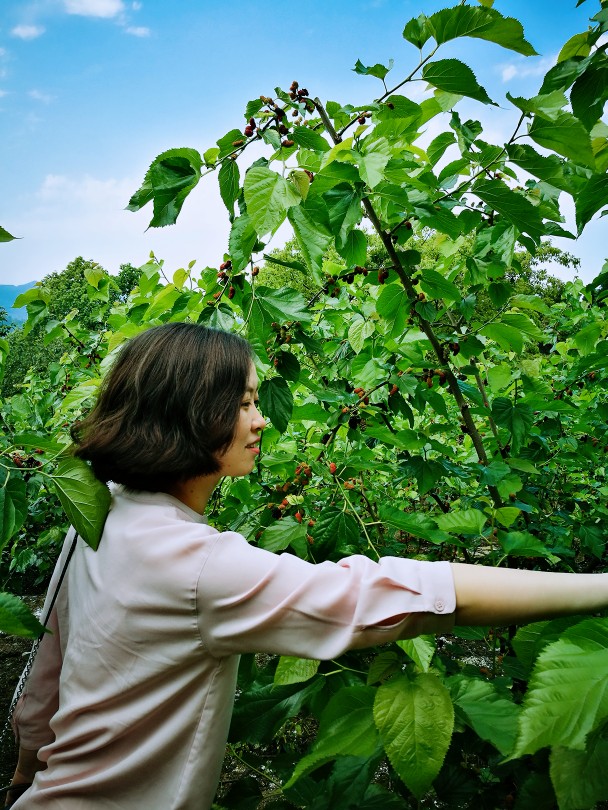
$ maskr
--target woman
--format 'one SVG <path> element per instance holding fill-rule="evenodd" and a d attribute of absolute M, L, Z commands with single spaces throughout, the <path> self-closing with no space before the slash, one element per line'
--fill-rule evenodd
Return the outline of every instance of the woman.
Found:
<path fill-rule="evenodd" d="M 455 624 L 499 624 L 604 608 L 608 603 L 608 575 L 549 574 L 385 557 L 377 563 L 360 556 L 312 565 L 290 554 L 276 555 L 253 547 L 235 532 L 218 532 L 207 525 L 203 514 L 212 491 L 222 476 L 244 476 L 253 470 L 265 422 L 257 407 L 258 382 L 249 345 L 237 336 L 191 324 L 170 324 L 148 330 L 125 345 L 108 375 L 94 410 L 73 432 L 77 455 L 89 461 L 98 479 L 112 482 L 112 506 L 96 553 L 79 539 L 50 621 L 53 636 L 45 636 L 13 718 L 20 744 L 20 759 L 13 783 L 34 783 L 13 806 L 21 810 L 162 809 L 199 810 L 211 806 L 219 776 L 234 697 L 239 653 L 260 652 L 329 659 L 349 650 L 431 632 L 446 632 Z M 54 577 L 55 581 L 68 551 L 67 541 Z"/>

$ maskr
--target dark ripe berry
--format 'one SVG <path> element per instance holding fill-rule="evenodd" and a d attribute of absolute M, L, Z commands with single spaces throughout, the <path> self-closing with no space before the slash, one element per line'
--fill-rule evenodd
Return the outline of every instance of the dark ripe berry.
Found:
<path fill-rule="evenodd" d="M 272 510 L 272 516 L 274 519 L 278 519 L 282 516 L 282 512 L 280 508 L 277 507 Z"/>
<path fill-rule="evenodd" d="M 283 124 L 281 124 L 278 129 L 279 133 L 285 135 L 289 133 L 289 128 Z"/>
<path fill-rule="evenodd" d="M 456 355 L 460 352 L 460 347 L 459 343 L 455 342 L 454 341 L 451 345 L 452 354 Z"/>
<path fill-rule="evenodd" d="M 299 85 L 299 83 L 295 80 L 291 82 L 290 90 L 294 91 L 298 89 Z"/>
<path fill-rule="evenodd" d="M 331 437 L 331 434 L 329 433 L 325 433 L 327 434 L 324 434 L 321 440 L 322 445 L 326 445 L 329 441 Z"/>
<path fill-rule="evenodd" d="M 412 228 L 412 223 L 408 220 L 404 223 L 404 227 L 408 230 L 411 230 Z"/>
<path fill-rule="evenodd" d="M 238 147 L 243 145 L 245 140 L 239 139 L 236 140 L 232 142 L 232 144 L 234 147 Z"/>
<path fill-rule="evenodd" d="M 418 295 L 418 301 L 420 301 L 421 302 L 426 300 L 426 296 L 424 292 L 420 292 Z"/>
<path fill-rule="evenodd" d="M 297 97 L 296 93 L 292 91 L 289 93 L 289 97 L 291 100 L 295 100 Z"/>
<path fill-rule="evenodd" d="M 245 127 L 244 132 L 244 133 L 246 137 L 250 137 L 252 136 L 254 131 L 252 127 L 248 125 L 248 126 Z"/>
<path fill-rule="evenodd" d="M 259 267 L 255 266 L 257 267 L 253 267 L 252 272 L 252 276 L 256 277 L 259 273 Z"/>
<path fill-rule="evenodd" d="M 254 118 L 252 116 L 249 120 L 249 126 L 253 128 L 251 129 L 255 129 L 256 127 L 256 123 Z"/>
<path fill-rule="evenodd" d="M 352 284 L 354 281 L 354 273 L 349 273 L 345 278 L 346 282 L 350 284 Z"/>
<path fill-rule="evenodd" d="M 231 299 L 234 297 L 235 293 L 235 289 L 232 285 L 229 289 L 228 294 L 228 298 Z"/>
<path fill-rule="evenodd" d="M 387 102 L 386 105 L 390 110 L 394 109 L 394 104 L 391 102 Z"/>
<path fill-rule="evenodd" d="M 309 177 L 309 181 L 312 183 L 314 179 L 314 173 L 308 170 L 304 170 L 308 177 Z"/>
<path fill-rule="evenodd" d="M 304 88 L 297 90 L 297 93 L 300 98 L 308 96 L 309 94 L 308 90 Z"/>
<path fill-rule="evenodd" d="M 292 117 L 296 118 L 299 115 L 299 111 L 296 109 L 292 111 Z"/>
<path fill-rule="evenodd" d="M 281 119 L 285 117 L 286 117 L 286 112 L 281 108 L 276 108 L 276 110 L 275 114 L 277 118 L 277 119 Z"/>
<path fill-rule="evenodd" d="M 290 148 L 290 147 L 294 146 L 294 141 L 289 139 L 287 139 L 283 141 L 281 145 L 286 148 Z"/>
<path fill-rule="evenodd" d="M 348 424 L 351 429 L 356 430 L 359 425 L 360 421 L 360 420 L 357 416 L 353 416 L 348 420 Z"/>
<path fill-rule="evenodd" d="M 363 125 L 364 123 L 365 125 L 366 120 L 365 116 L 362 115 L 357 119 L 359 124 Z"/>
<path fill-rule="evenodd" d="M 362 400 L 364 404 L 365 405 L 369 405 L 369 403 L 370 401 L 368 396 L 364 396 Z"/>

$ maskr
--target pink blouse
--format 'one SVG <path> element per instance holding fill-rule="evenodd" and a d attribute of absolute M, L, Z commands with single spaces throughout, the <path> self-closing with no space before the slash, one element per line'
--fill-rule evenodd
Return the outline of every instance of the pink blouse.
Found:
<path fill-rule="evenodd" d="M 99 548 L 95 553 L 80 538 L 49 623 L 54 635 L 45 636 L 12 721 L 22 747 L 36 750 L 49 767 L 37 774 L 33 785 L 14 806 L 19 810 L 153 810 L 203 810 L 211 806 L 219 777 L 233 704 L 239 652 L 264 652 L 321 659 L 333 658 L 350 648 L 369 646 L 426 633 L 450 631 L 456 602 L 450 564 L 385 557 L 377 563 L 361 555 L 313 565 L 290 554 L 276 555 L 249 545 L 240 534 L 211 529 L 202 517 L 168 494 L 131 491 L 115 488 L 111 508 Z M 67 541 L 54 575 L 55 582 L 68 548 Z"/>

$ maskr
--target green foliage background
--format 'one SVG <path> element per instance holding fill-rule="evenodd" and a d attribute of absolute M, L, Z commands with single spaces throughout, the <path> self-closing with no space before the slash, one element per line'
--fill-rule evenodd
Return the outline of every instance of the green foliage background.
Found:
<path fill-rule="evenodd" d="M 392 81 L 389 65 L 354 65 L 357 73 L 380 80 L 380 95 L 363 106 L 321 100 L 296 85 L 246 103 L 243 126 L 235 127 L 202 154 L 193 148 L 171 149 L 156 158 L 128 206 L 133 211 L 152 203 L 152 227 L 171 225 L 203 175 L 215 172 L 231 224 L 229 243 L 220 268 L 188 266 L 169 275 L 154 257 L 138 271 L 134 289 L 115 296 L 115 282 L 96 266 L 83 267 L 87 300 L 66 313 L 54 313 L 48 288 L 40 284 L 19 298 L 29 312 L 24 335 L 40 330 L 44 343 L 60 340 L 62 356 L 30 374 L 2 404 L 2 544 L 16 560 L 37 522 L 45 528 L 38 543 L 62 531 L 59 503 L 93 546 L 99 539 L 105 513 L 87 469 L 66 458 L 68 425 L 88 408 L 120 343 L 155 323 L 188 320 L 240 332 L 252 342 L 261 379 L 260 401 L 272 425 L 265 431 L 259 467 L 249 479 L 222 483 L 210 516 L 215 525 L 237 530 L 261 547 L 321 562 L 350 554 L 395 555 L 556 570 L 597 571 L 605 568 L 608 429 L 606 288 L 608 268 L 591 284 L 555 282 L 542 271 L 547 257 L 573 265 L 574 258 L 550 248 L 550 236 L 569 236 L 559 207 L 562 194 L 573 199 L 578 232 L 608 204 L 608 129 L 602 117 L 608 93 L 606 52 L 601 39 L 608 29 L 608 4 L 596 2 L 588 30 L 571 36 L 532 98 L 508 98 L 520 117 L 506 144 L 488 143 L 479 120 L 462 120 L 457 107 L 463 97 L 480 102 L 489 118 L 495 103 L 466 64 L 435 55 L 444 44 L 458 37 L 481 38 L 526 56 L 536 53 L 516 19 L 504 17 L 486 0 L 478 5 L 463 4 L 409 21 L 402 35 L 413 48 L 412 73 Z M 239 780 L 224 779 L 216 807 L 398 808 L 441 807 L 587 808 L 608 797 L 606 768 L 608 628 L 606 619 L 573 617 L 520 628 L 457 629 L 453 637 L 412 639 L 328 662 L 244 656 L 229 749 Z M 15 596 L 5 593 L 0 601 L 0 623 L 11 633 L 37 631 Z M 268 239 L 287 220 L 296 240 L 283 251 L 266 253 Z M 436 117 L 446 126 L 424 149 L 418 142 L 427 122 Z M 408 98 L 408 82 L 422 77 L 430 88 L 422 103 Z M 265 147 L 264 156 L 247 165 L 249 144 Z"/>

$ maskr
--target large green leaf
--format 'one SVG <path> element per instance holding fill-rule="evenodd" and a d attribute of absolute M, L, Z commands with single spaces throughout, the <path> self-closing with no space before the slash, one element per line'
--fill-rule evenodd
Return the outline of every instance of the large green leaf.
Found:
<path fill-rule="evenodd" d="M 0 488 L 0 551 L 19 530 L 23 525 L 27 516 L 27 508 L 26 485 L 22 475 L 3 471 L 5 478 L 4 482 Z"/>
<path fill-rule="evenodd" d="M 310 681 L 304 687 L 297 683 L 278 687 L 272 682 L 260 686 L 256 686 L 240 695 L 237 700 L 234 709 L 230 731 L 230 738 L 245 742 L 259 743 L 269 741 L 282 725 L 291 717 L 295 716 L 302 708 L 322 687 L 321 679 Z"/>
<path fill-rule="evenodd" d="M 310 659 L 306 659 L 288 656 L 281 656 L 278 663 L 275 671 L 274 680 L 274 685 L 285 685 L 304 682 L 311 679 L 316 673 L 320 664 L 320 660 Z"/>
<path fill-rule="evenodd" d="M 449 746 L 454 724 L 454 709 L 448 692 L 436 676 L 430 673 L 422 673 L 411 679 L 404 676 L 398 677 L 379 687 L 374 704 L 374 717 L 384 748 L 393 767 L 403 781 L 416 798 L 421 799 L 439 773 Z"/>
<path fill-rule="evenodd" d="M 293 397 L 287 383 L 281 376 L 262 381 L 259 392 L 261 409 L 270 419 L 274 428 L 280 433 L 284 433 L 290 420 L 293 408 Z"/>
<path fill-rule="evenodd" d="M 288 287 L 283 287 L 276 289 L 263 286 L 256 287 L 255 300 L 270 322 L 286 323 L 292 321 L 298 321 L 306 326 L 311 322 L 312 315 L 308 309 L 305 299 L 299 292 Z M 246 301 L 245 312 L 250 301 Z"/>
<path fill-rule="evenodd" d="M 37 638 L 45 629 L 36 617 L 18 597 L 10 593 L 0 592 L 0 633 L 3 633 L 30 638 Z"/>
<path fill-rule="evenodd" d="M 478 82 L 473 72 L 467 65 L 456 59 L 447 59 L 429 63 L 423 68 L 422 75 L 423 79 L 435 87 L 452 94 L 470 97 L 487 104 L 494 104 L 483 87 Z"/>
<path fill-rule="evenodd" d="M 263 533 L 259 541 L 259 546 L 264 549 L 273 552 L 283 551 L 290 545 L 297 547 L 305 542 L 307 530 L 306 526 L 296 521 L 294 517 L 288 516 L 277 521 L 266 528 Z"/>
<path fill-rule="evenodd" d="M 155 158 L 147 172 L 141 187 L 131 198 L 127 207 L 128 211 L 138 211 L 149 202 L 153 201 L 153 216 L 149 227 L 163 227 L 175 223 L 187 196 L 197 184 L 201 176 L 202 158 L 196 150 L 188 148 L 167 150 Z"/>
<path fill-rule="evenodd" d="M 565 747 L 554 747 L 550 756 L 550 773 L 560 810 L 578 810 L 595 807 L 596 803 L 606 799 L 608 795 L 608 770 L 605 765 L 608 760 L 608 740 L 605 736 L 593 735 L 585 751 L 572 750 Z"/>
<path fill-rule="evenodd" d="M 392 59 L 389 61 L 389 65 L 385 66 L 379 63 L 372 66 L 366 66 L 358 59 L 353 70 L 355 72 L 360 75 L 370 75 L 383 80 L 392 68 L 394 63 Z"/>
<path fill-rule="evenodd" d="M 4 228 L 0 226 L 0 242 L 8 242 L 19 238 L 12 235 Z"/>
<path fill-rule="evenodd" d="M 580 189 L 574 198 L 576 214 L 576 222 L 579 236 L 595 213 L 608 204 L 608 175 L 605 174 L 601 175 L 596 174 L 591 177 L 587 181 Z"/>
<path fill-rule="evenodd" d="M 314 207 L 311 201 L 306 204 L 291 207 L 288 213 L 289 220 L 293 228 L 296 239 L 308 268 L 314 272 L 320 271 L 327 249 L 332 241 L 332 235 L 329 229 L 329 219 L 327 215 L 327 208 L 323 209 L 318 206 Z"/>
<path fill-rule="evenodd" d="M 275 232 L 284 220 L 288 209 L 299 204 L 301 200 L 301 196 L 295 185 L 265 166 L 253 166 L 246 174 L 244 184 L 244 193 L 247 210 L 256 231 L 261 238 Z"/>
<path fill-rule="evenodd" d="M 591 130 L 601 117 L 608 95 L 608 67 L 605 60 L 600 65 L 591 65 L 575 82 L 572 88 L 570 96 L 573 114 L 583 123 L 587 130 Z"/>
<path fill-rule="evenodd" d="M 337 243 L 343 243 L 349 231 L 359 223 L 362 217 L 361 196 L 360 191 L 347 184 L 341 183 L 326 192 L 323 196 L 327 206 L 331 231 L 336 237 Z"/>
<path fill-rule="evenodd" d="M 250 218 L 248 214 L 244 214 L 235 218 L 233 222 L 229 237 L 229 249 L 234 271 L 236 273 L 240 272 L 246 267 L 251 258 L 252 252 L 257 240 L 257 235 Z"/>
<path fill-rule="evenodd" d="M 378 506 L 380 519 L 384 522 L 403 531 L 434 543 L 439 543 L 451 540 L 449 533 L 438 530 L 436 521 L 428 514 L 419 512 L 407 513 L 390 504 L 381 502 Z"/>
<path fill-rule="evenodd" d="M 439 529 L 447 532 L 461 534 L 459 533 L 480 535 L 487 520 L 486 515 L 479 510 L 472 508 L 461 510 L 452 510 L 448 513 L 436 516 L 436 521 Z"/>
<path fill-rule="evenodd" d="M 453 8 L 444 9 L 430 16 L 429 21 L 433 31 L 433 35 L 438 45 L 458 37 L 471 37 L 487 40 L 506 48 L 527 56 L 538 55 L 530 43 L 525 40 L 522 24 L 517 20 L 509 17 L 504 17 L 497 11 L 491 8 L 461 6 Z"/>
<path fill-rule="evenodd" d="M 235 161 L 229 159 L 223 161 L 218 174 L 218 178 L 220 194 L 225 205 L 231 217 L 234 212 L 234 205 L 239 193 L 239 187 L 240 177 L 238 165 Z"/>
<path fill-rule="evenodd" d="M 80 536 L 95 550 L 98 546 L 106 519 L 111 499 L 109 489 L 95 477 L 89 465 L 71 456 L 60 463 L 51 479 L 62 506 L 70 522 Z"/>
<path fill-rule="evenodd" d="M 316 544 L 320 545 L 329 549 L 336 546 L 353 545 L 359 540 L 360 532 L 358 523 L 351 514 L 335 507 L 323 509 L 316 521 L 313 533 Z"/>
<path fill-rule="evenodd" d="M 325 707 L 321 716 L 318 733 L 311 753 L 300 760 L 286 787 L 292 785 L 305 774 L 338 756 L 373 757 L 378 747 L 378 733 L 374 724 L 374 706 L 375 688 L 360 686 L 344 687 L 332 697 Z"/>
<path fill-rule="evenodd" d="M 497 321 L 496 323 L 491 323 L 479 330 L 479 334 L 494 340 L 506 351 L 513 351 L 519 355 L 523 351 L 524 341 L 522 334 L 515 328 Z"/>
<path fill-rule="evenodd" d="M 514 402 L 510 399 L 505 397 L 497 397 L 492 404 L 492 414 L 497 424 L 508 429 L 512 437 L 512 452 L 514 456 L 518 455 L 534 421 L 534 415 L 532 409 L 527 405 L 522 403 Z"/>
<path fill-rule="evenodd" d="M 505 756 L 512 750 L 516 738 L 519 710 L 519 706 L 505 696 L 497 692 L 493 684 L 477 679 L 468 678 L 462 675 L 455 675 L 446 682 L 450 690 L 457 716 L 461 717 L 476 733 L 481 739 L 489 741 Z"/>
<path fill-rule="evenodd" d="M 421 269 L 420 286 L 429 297 L 443 299 L 449 302 L 456 301 L 461 299 L 461 294 L 457 287 L 438 272 L 429 268 Z"/>
<path fill-rule="evenodd" d="M 425 672 L 428 672 L 437 647 L 435 637 L 433 636 L 420 636 L 410 639 L 399 640 L 395 643 Z"/>
<path fill-rule="evenodd" d="M 318 151 L 329 151 L 331 147 L 329 143 L 316 131 L 307 127 L 297 126 L 290 132 L 290 138 L 297 144 L 305 148 Z"/>
<path fill-rule="evenodd" d="M 484 180 L 476 183 L 473 188 L 473 192 L 488 205 L 512 223 L 520 232 L 529 234 L 535 241 L 539 241 L 541 236 L 546 232 L 539 210 L 522 195 L 512 190 L 503 182 L 499 180 Z"/>
<path fill-rule="evenodd" d="M 608 620 L 588 619 L 568 629 L 559 640 L 547 646 L 539 655 L 527 690 L 520 719 L 517 743 L 511 757 L 518 757 L 534 753 L 543 747 L 560 746 L 583 751 L 588 734 L 600 725 L 608 716 L 608 681 L 605 676 L 608 666 Z"/>
<path fill-rule="evenodd" d="M 583 124 L 569 112 L 563 111 L 551 121 L 536 115 L 529 129 L 529 135 L 538 144 L 585 166 L 595 168 L 595 161 L 590 136 Z"/>
<path fill-rule="evenodd" d="M 349 267 L 360 266 L 366 264 L 367 254 L 367 238 L 364 231 L 354 229 L 349 232 L 344 240 L 339 245 L 336 240 L 336 249 Z"/>

